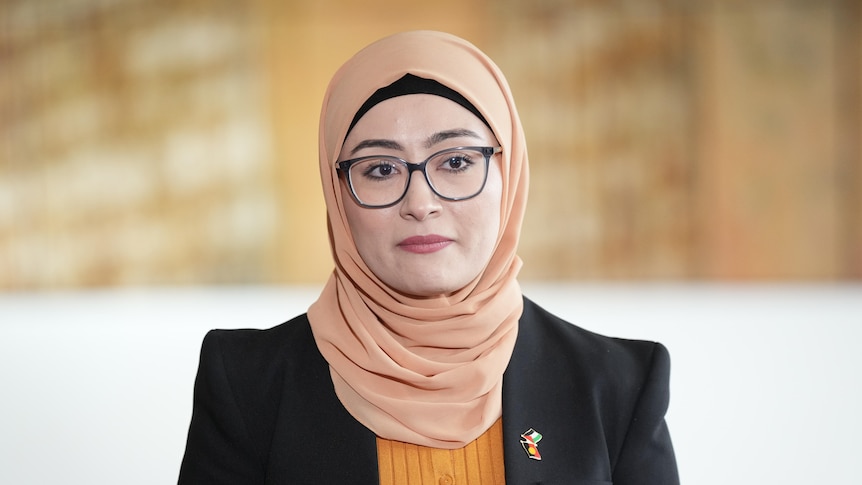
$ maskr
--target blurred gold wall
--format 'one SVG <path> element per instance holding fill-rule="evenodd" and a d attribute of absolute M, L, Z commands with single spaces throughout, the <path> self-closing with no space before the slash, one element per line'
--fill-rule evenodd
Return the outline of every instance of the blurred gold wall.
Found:
<path fill-rule="evenodd" d="M 521 247 L 524 279 L 840 280 L 862 278 L 862 9 L 854 1 L 794 2 L 699 2 L 642 0 L 637 2 L 483 0 L 423 2 L 325 0 L 303 1 L 112 0 L 47 1 L 1 0 L 0 5 L 0 290 L 143 284 L 322 283 L 331 268 L 316 160 L 316 135 L 320 101 L 331 73 L 360 47 L 390 32 L 420 28 L 449 31 L 473 41 L 499 63 L 512 85 L 529 141 L 532 183 Z"/>

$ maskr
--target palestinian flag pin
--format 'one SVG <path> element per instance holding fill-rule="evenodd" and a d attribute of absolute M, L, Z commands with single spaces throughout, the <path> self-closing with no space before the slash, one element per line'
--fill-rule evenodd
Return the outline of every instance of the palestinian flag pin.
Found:
<path fill-rule="evenodd" d="M 529 429 L 521 435 L 521 443 L 529 458 L 536 460 L 541 460 L 541 456 L 538 450 L 538 442 L 542 439 L 542 435 L 532 428 Z"/>

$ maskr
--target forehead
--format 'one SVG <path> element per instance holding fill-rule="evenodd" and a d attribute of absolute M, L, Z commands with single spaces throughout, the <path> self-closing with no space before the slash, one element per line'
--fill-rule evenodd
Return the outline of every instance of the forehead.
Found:
<path fill-rule="evenodd" d="M 471 130 L 491 141 L 494 137 L 487 125 L 467 109 L 455 102 L 444 97 L 431 94 L 412 94 L 387 99 L 374 106 L 360 118 L 345 140 L 345 147 L 370 138 L 378 138 L 397 139 L 401 141 L 408 141 L 413 138 L 424 140 L 428 136 L 440 131 L 462 128 Z"/>

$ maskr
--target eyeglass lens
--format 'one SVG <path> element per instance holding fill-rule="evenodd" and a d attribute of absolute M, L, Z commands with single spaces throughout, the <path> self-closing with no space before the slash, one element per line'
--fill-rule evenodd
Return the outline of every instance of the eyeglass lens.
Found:
<path fill-rule="evenodd" d="M 459 199 L 472 197 L 482 190 L 486 176 L 487 164 L 485 156 L 479 149 L 454 149 L 444 151 L 434 155 L 425 162 L 424 171 L 427 180 L 431 187 L 439 196 L 449 199 Z M 404 161 L 395 157 L 381 156 L 361 160 L 351 166 L 349 177 L 352 190 L 361 203 L 373 206 L 389 205 L 399 200 L 405 193 L 409 184 L 411 171 Z"/>

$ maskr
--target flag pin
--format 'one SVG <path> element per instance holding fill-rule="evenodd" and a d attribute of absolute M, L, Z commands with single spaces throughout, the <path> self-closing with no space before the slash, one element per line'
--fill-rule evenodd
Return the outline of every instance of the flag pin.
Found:
<path fill-rule="evenodd" d="M 541 460 L 541 456 L 538 450 L 538 442 L 542 439 L 542 435 L 532 428 L 529 429 L 521 435 L 522 438 L 521 443 L 529 458 L 536 460 Z"/>

